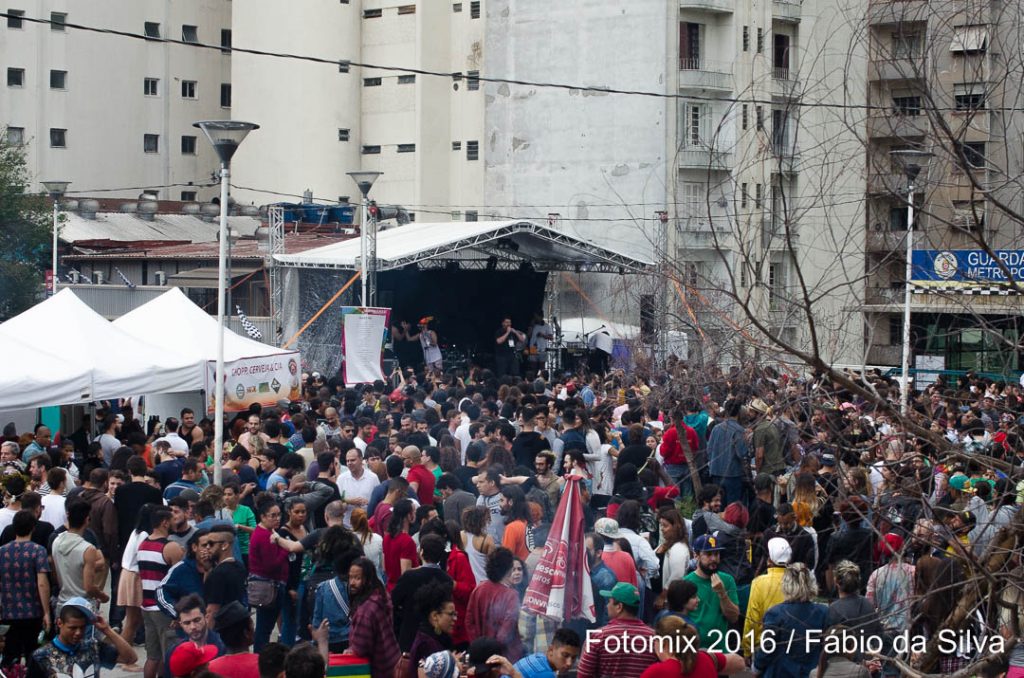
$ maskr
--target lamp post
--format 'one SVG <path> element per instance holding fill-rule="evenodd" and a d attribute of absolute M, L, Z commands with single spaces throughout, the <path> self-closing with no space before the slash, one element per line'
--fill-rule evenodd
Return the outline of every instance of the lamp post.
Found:
<path fill-rule="evenodd" d="M 910 390 L 909 373 L 911 346 L 911 308 L 913 267 L 912 263 L 914 215 L 914 200 L 915 184 L 921 172 L 927 165 L 932 155 L 930 152 L 916 149 L 901 149 L 891 151 L 890 155 L 896 164 L 901 168 L 907 179 L 907 223 L 905 280 L 902 343 L 901 384 L 901 415 L 907 416 L 910 406 Z"/>
<path fill-rule="evenodd" d="M 223 428 L 224 408 L 224 336 L 225 316 L 227 223 L 230 163 L 235 152 L 249 132 L 259 128 L 255 123 L 232 121 L 199 121 L 193 125 L 202 130 L 216 152 L 221 163 L 220 177 L 221 181 L 218 263 L 218 300 L 217 307 L 218 331 L 215 375 L 214 466 L 214 484 L 221 484 L 222 475 Z"/>
<path fill-rule="evenodd" d="M 372 237 L 369 231 L 373 228 L 368 225 L 368 209 L 369 203 L 368 194 L 377 178 L 383 174 L 378 171 L 356 171 L 347 173 L 354 181 L 362 194 L 360 226 L 360 266 L 361 288 L 361 305 L 366 308 L 370 302 L 368 298 L 368 278 L 369 238 L 373 238 L 372 246 L 374 258 L 376 253 L 376 235 L 375 228 Z"/>
<path fill-rule="evenodd" d="M 50 291 L 51 295 L 56 294 L 58 282 L 58 240 L 60 199 L 66 192 L 71 181 L 52 180 L 42 182 L 45 189 L 53 200 L 52 232 L 52 259 L 51 263 L 52 271 L 51 289 Z"/>

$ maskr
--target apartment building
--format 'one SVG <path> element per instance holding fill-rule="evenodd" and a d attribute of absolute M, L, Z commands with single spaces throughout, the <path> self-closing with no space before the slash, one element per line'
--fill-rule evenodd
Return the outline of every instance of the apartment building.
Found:
<path fill-rule="evenodd" d="M 382 171 L 370 194 L 381 204 L 402 204 L 418 221 L 476 220 L 482 202 L 484 165 L 483 94 L 479 79 L 484 57 L 484 13 L 481 2 L 393 2 L 382 0 L 308 0 L 299 5 L 268 0 L 254 0 L 234 4 L 233 33 L 236 46 L 315 57 L 331 63 L 317 63 L 236 53 L 233 60 L 234 116 L 263 125 L 241 147 L 233 165 L 235 184 L 257 190 L 235 189 L 240 201 L 261 203 L 293 199 L 308 189 L 319 199 L 359 198 L 359 192 L 347 172 L 361 170 Z M 398 67 L 451 74 L 445 77 L 365 67 L 358 64 Z"/>
<path fill-rule="evenodd" d="M 964 265 L 987 256 L 983 251 L 1014 253 L 1021 249 L 1020 204 L 1024 119 L 1019 109 L 1021 67 L 1011 56 L 1019 52 L 1020 18 L 1015 8 L 999 3 L 936 3 L 871 0 L 866 21 L 871 50 L 867 96 L 872 107 L 867 126 L 866 245 L 865 331 L 869 363 L 899 366 L 902 352 L 908 209 L 908 181 L 891 152 L 915 148 L 930 153 L 915 184 L 913 242 L 915 268 L 911 310 L 912 363 L 938 368 L 1010 373 L 1024 367 L 1018 348 L 1021 336 L 1019 296 L 1005 293 L 1003 270 L 977 275 Z M 948 265 L 939 277 L 937 262 Z"/>
<path fill-rule="evenodd" d="M 231 117 L 231 53 L 161 42 L 158 38 L 170 38 L 190 43 L 231 46 L 231 2 L 227 0 L 199 0 L 187 3 L 150 0 L 111 0 L 83 3 L 11 0 L 0 23 L 0 57 L 5 73 L 5 90 L 0 98 L 0 125 L 6 126 L 8 142 L 25 145 L 30 172 L 35 180 L 71 180 L 70 192 L 80 191 L 114 197 L 137 197 L 141 187 L 161 187 L 152 190 L 162 199 L 190 200 L 211 198 L 217 191 L 189 184 L 206 184 L 217 165 L 216 156 L 191 123 L 204 119 L 221 119 Z M 151 40 L 134 39 L 80 30 L 69 23 L 148 36 Z M 35 23 L 29 19 L 45 19 L 48 23 Z"/>

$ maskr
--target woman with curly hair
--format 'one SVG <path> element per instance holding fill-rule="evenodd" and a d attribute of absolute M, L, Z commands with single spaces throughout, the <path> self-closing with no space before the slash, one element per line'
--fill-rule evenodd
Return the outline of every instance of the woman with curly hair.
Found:
<path fill-rule="evenodd" d="M 392 608 L 390 600 L 372 562 L 364 557 L 354 561 L 349 568 L 348 583 L 350 602 L 350 626 L 348 651 L 355 655 L 369 660 L 372 676 L 390 676 L 401 656 L 392 621 Z"/>

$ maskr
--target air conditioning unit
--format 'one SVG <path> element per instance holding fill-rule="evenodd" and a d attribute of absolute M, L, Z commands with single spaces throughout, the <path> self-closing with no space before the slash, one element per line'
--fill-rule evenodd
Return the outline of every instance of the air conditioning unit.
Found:
<path fill-rule="evenodd" d="M 162 271 L 156 271 L 154 274 L 154 284 L 158 286 L 165 286 L 167 282 L 166 272 Z"/>
<path fill-rule="evenodd" d="M 93 282 L 97 285 L 101 285 L 105 284 L 105 276 L 104 272 L 100 271 L 93 271 Z"/>

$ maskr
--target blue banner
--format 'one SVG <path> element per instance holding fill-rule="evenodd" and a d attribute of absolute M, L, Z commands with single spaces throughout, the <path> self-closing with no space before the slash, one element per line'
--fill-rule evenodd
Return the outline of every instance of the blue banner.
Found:
<path fill-rule="evenodd" d="M 912 279 L 915 284 L 923 287 L 993 285 L 1008 284 L 1007 269 L 1013 281 L 1024 282 L 1024 250 L 994 250 L 995 257 L 982 250 L 914 250 L 912 254 Z"/>

